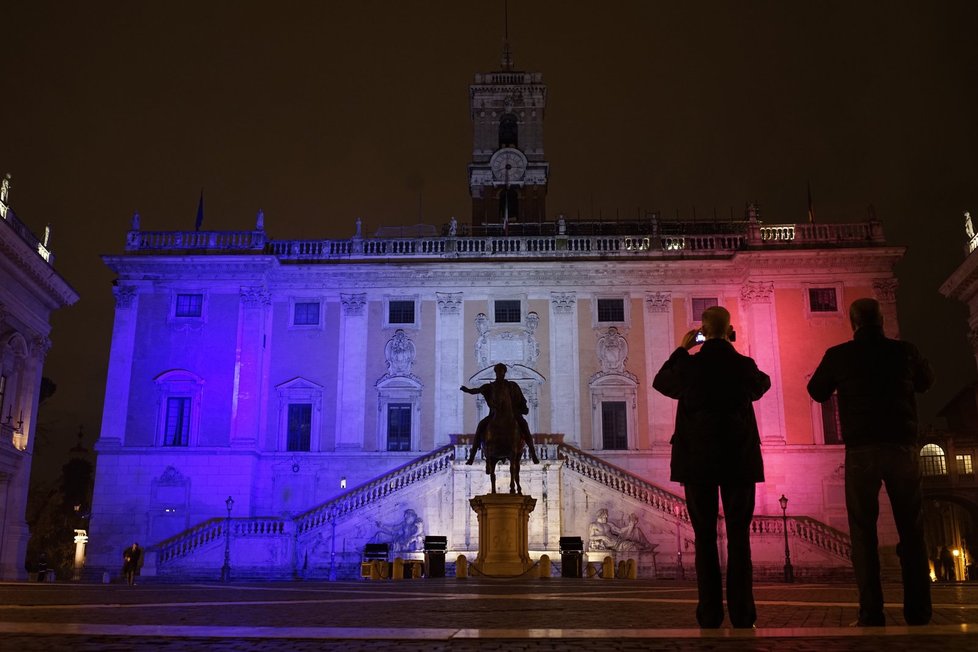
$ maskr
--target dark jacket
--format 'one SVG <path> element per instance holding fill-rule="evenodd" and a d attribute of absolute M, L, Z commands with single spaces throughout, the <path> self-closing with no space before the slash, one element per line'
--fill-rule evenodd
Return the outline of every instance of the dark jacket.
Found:
<path fill-rule="evenodd" d="M 681 346 L 670 356 L 653 380 L 653 388 L 665 395 L 678 400 L 675 433 L 672 438 L 671 480 L 678 482 L 719 484 L 753 482 L 762 482 L 764 478 L 759 435 L 752 402 L 760 398 L 771 386 L 770 377 L 759 369 L 751 358 L 739 354 L 729 342 L 719 339 L 709 339 L 703 344 L 700 351 L 694 356 Z"/>
<path fill-rule="evenodd" d="M 808 384 L 808 392 L 816 402 L 825 402 L 837 390 L 843 442 L 848 446 L 888 443 L 915 445 L 918 432 L 917 413 L 915 392 L 924 392 L 933 384 L 934 376 L 928 363 L 913 344 L 885 337 L 880 327 L 862 327 L 855 332 L 853 340 L 828 349 Z"/>

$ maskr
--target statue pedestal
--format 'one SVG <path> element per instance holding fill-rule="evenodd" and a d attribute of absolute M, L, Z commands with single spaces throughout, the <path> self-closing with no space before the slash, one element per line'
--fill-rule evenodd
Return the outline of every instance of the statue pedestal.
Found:
<path fill-rule="evenodd" d="M 482 575 L 501 577 L 517 577 L 528 571 L 534 565 L 528 554 L 528 522 L 530 513 L 534 510 L 536 503 L 534 498 L 517 494 L 487 494 L 470 498 L 470 505 L 477 515 L 479 524 L 479 552 L 473 565 L 475 570 Z"/>

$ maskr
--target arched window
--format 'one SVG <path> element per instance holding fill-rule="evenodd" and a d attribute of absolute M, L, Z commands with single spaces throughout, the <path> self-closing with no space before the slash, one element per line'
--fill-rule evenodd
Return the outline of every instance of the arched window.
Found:
<path fill-rule="evenodd" d="M 935 444 L 926 444 L 920 451 L 921 468 L 923 476 L 942 476 L 947 475 L 946 457 L 945 452 L 941 447 Z"/>
<path fill-rule="evenodd" d="M 499 126 L 499 147 L 518 147 L 518 125 L 516 115 L 509 113 L 501 115 Z"/>
<path fill-rule="evenodd" d="M 506 219 L 510 221 L 515 221 L 519 219 L 519 195 L 516 189 L 512 188 L 506 188 L 499 192 L 499 221 L 502 222 Z"/>

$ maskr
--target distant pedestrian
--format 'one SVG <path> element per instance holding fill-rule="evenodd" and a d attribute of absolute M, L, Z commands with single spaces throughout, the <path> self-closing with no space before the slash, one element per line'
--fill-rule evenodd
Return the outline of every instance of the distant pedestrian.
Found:
<path fill-rule="evenodd" d="M 808 392 L 816 402 L 826 402 L 837 391 L 842 437 L 845 447 L 845 491 L 852 550 L 851 557 L 859 593 L 859 614 L 854 626 L 885 626 L 883 593 L 881 585 L 877 527 L 880 487 L 885 484 L 899 536 L 897 551 L 900 559 L 904 589 L 904 618 L 909 625 L 924 625 L 930 621 L 932 613 L 929 563 L 923 532 L 921 473 L 919 463 L 918 427 L 915 392 L 924 392 L 933 384 L 933 374 L 929 365 L 913 344 L 884 337 L 881 306 L 875 299 L 863 298 L 853 302 L 848 311 L 854 339 L 827 350 L 808 384 Z"/>
<path fill-rule="evenodd" d="M 141 565 L 143 551 L 137 542 L 133 542 L 131 546 L 127 547 L 123 552 L 123 574 L 129 586 L 134 586 L 135 582 L 135 578 L 139 573 L 139 569 Z"/>
<path fill-rule="evenodd" d="M 722 578 L 717 547 L 718 501 L 722 499 L 727 535 L 727 608 L 734 628 L 751 628 L 756 620 L 756 608 L 752 590 L 752 568 L 749 532 L 755 505 L 755 484 L 764 480 L 759 434 L 752 404 L 770 388 L 770 379 L 751 358 L 739 354 L 733 346 L 734 333 L 727 309 L 715 305 L 702 313 L 702 349 L 694 356 L 688 352 L 699 344 L 696 330 L 690 330 L 653 379 L 653 388 L 671 398 L 678 399 L 675 433 L 672 438 L 671 480 L 683 484 L 689 516 L 695 535 L 695 561 L 698 590 L 697 621 L 702 628 L 718 628 L 724 619 Z"/>
<path fill-rule="evenodd" d="M 954 556 L 947 546 L 942 546 L 939 554 L 939 558 L 941 566 L 941 579 L 944 581 L 956 581 L 956 574 L 954 560 Z"/>

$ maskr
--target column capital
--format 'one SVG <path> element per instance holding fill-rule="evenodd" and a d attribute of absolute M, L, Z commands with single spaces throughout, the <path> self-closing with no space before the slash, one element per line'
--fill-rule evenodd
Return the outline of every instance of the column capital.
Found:
<path fill-rule="evenodd" d="M 882 278 L 873 280 L 872 284 L 874 296 L 880 303 L 892 303 L 896 302 L 896 293 L 899 284 L 897 278 Z"/>
<path fill-rule="evenodd" d="M 649 313 L 666 313 L 671 312 L 672 306 L 672 293 L 668 291 L 663 292 L 655 292 L 646 294 L 646 306 Z"/>
<path fill-rule="evenodd" d="M 576 301 L 576 292 L 567 292 L 565 293 L 551 293 L 551 298 L 553 310 L 555 314 L 572 314 Z"/>
<path fill-rule="evenodd" d="M 269 291 L 263 286 L 241 286 L 240 291 L 241 302 L 245 307 L 252 308 L 261 308 L 270 305 L 271 300 Z"/>
<path fill-rule="evenodd" d="M 125 285 L 118 285 L 111 288 L 115 297 L 117 309 L 128 309 L 132 308 L 137 294 L 137 289 L 135 286 Z"/>
<path fill-rule="evenodd" d="M 774 287 L 774 283 L 770 281 L 755 281 L 747 280 L 741 288 L 741 300 L 748 306 L 754 304 L 766 304 L 771 303 L 773 297 Z"/>
<path fill-rule="evenodd" d="M 462 299 L 463 294 L 461 292 L 455 293 L 436 292 L 436 300 L 440 314 L 445 315 L 456 315 L 461 313 Z"/>
<path fill-rule="evenodd" d="M 340 298 L 344 316 L 360 316 L 364 315 L 364 310 L 366 303 L 366 293 L 348 294 L 341 293 Z"/>

